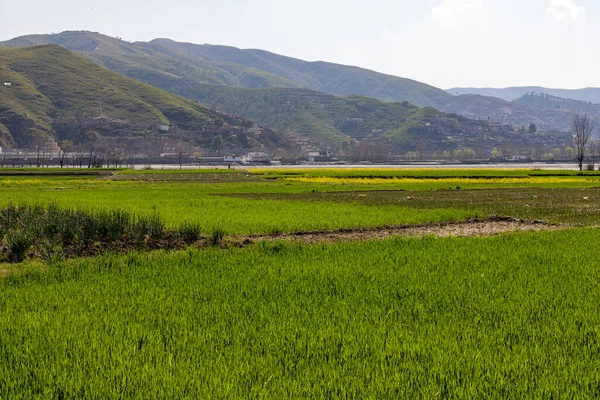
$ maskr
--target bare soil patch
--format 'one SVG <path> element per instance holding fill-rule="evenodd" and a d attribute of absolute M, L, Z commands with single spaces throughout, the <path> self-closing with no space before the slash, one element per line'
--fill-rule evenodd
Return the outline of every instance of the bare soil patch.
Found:
<path fill-rule="evenodd" d="M 388 226 L 373 228 L 344 229 L 329 231 L 320 231 L 298 232 L 286 234 L 268 235 L 232 236 L 226 241 L 241 244 L 248 244 L 263 241 L 275 241 L 279 240 L 296 241 L 308 244 L 321 243 L 331 243 L 341 241 L 362 241 L 378 239 L 384 239 L 401 236 L 416 237 L 422 236 L 455 237 L 490 236 L 504 233 L 515 232 L 564 229 L 566 225 L 554 225 L 541 221 L 529 220 L 522 220 L 506 217 L 492 217 L 485 219 L 475 219 L 459 222 L 434 223 L 419 225 Z"/>
<path fill-rule="evenodd" d="M 107 180 L 118 181 L 155 182 L 173 182 L 218 183 L 229 183 L 250 182 L 259 181 L 263 179 L 255 174 L 244 172 L 233 172 L 229 173 L 221 172 L 219 173 L 158 173 L 154 174 L 150 173 L 141 173 L 137 174 L 133 173 L 121 174 L 117 173 L 106 178 Z"/>

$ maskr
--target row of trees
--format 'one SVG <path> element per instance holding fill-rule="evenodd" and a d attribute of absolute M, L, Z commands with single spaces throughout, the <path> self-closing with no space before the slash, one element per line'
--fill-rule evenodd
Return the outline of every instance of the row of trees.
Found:
<path fill-rule="evenodd" d="M 473 149 L 466 148 L 464 149 L 457 149 L 453 151 L 444 151 L 439 154 L 435 152 L 431 155 L 431 159 L 436 160 L 444 160 L 448 161 L 451 160 L 466 161 L 473 160 L 477 158 L 476 153 Z M 408 151 L 405 156 L 406 159 L 415 161 L 422 160 L 424 156 L 420 151 Z"/>
<path fill-rule="evenodd" d="M 596 127 L 595 122 L 592 117 L 587 114 L 576 114 L 572 115 L 571 129 L 573 136 L 573 147 L 567 146 L 564 150 L 556 148 L 539 156 L 544 160 L 549 160 L 565 158 L 570 159 L 576 159 L 580 170 L 583 170 L 586 158 L 590 152 L 595 162 L 595 158 L 600 151 L 600 143 L 590 141 Z M 439 156 L 434 153 L 433 159 L 451 160 L 450 159 L 463 161 L 472 160 L 476 158 L 475 152 L 471 149 L 458 149 L 453 152 L 445 151 Z M 406 153 L 406 158 L 410 160 L 421 160 L 423 155 L 418 151 Z M 501 149 L 495 148 L 492 152 L 491 157 L 502 157 L 504 154 Z M 537 130 L 536 124 L 531 124 L 529 130 L 532 134 Z"/>

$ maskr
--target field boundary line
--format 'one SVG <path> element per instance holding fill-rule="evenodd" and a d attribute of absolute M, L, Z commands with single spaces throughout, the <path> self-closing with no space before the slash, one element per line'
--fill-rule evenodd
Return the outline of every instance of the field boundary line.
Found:
<path fill-rule="evenodd" d="M 504 233 L 530 231 L 552 230 L 567 229 L 571 225 L 560 225 L 538 220 L 525 220 L 499 216 L 484 218 L 478 218 L 461 221 L 454 221 L 430 223 L 414 225 L 389 225 L 378 227 L 352 228 L 344 228 L 333 230 L 302 231 L 287 233 L 246 235 L 233 235 L 227 237 L 227 242 L 235 244 L 249 244 L 264 241 L 275 241 L 279 240 L 309 243 L 315 243 L 345 241 L 361 241 L 377 239 L 383 239 L 401 236 L 414 237 L 425 236 L 448 237 L 457 237 L 490 236 Z"/>

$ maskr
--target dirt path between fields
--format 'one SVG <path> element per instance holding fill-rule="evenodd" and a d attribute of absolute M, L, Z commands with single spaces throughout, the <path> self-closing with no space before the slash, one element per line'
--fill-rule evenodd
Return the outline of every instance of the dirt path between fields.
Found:
<path fill-rule="evenodd" d="M 377 239 L 383 239 L 401 236 L 417 237 L 422 236 L 451 237 L 489 236 L 505 233 L 528 231 L 555 230 L 568 228 L 567 226 L 555 225 L 540 221 L 527 221 L 504 217 L 494 217 L 485 219 L 475 219 L 459 222 L 432 223 L 419 225 L 389 226 L 372 228 L 343 229 L 330 231 L 318 231 L 296 232 L 287 234 L 267 235 L 228 236 L 225 240 L 232 244 L 245 245 L 263 241 L 275 241 L 279 240 L 290 241 L 296 241 L 309 244 L 320 243 L 331 243 L 341 241 L 363 241 Z"/>
<path fill-rule="evenodd" d="M 179 250 L 189 246 L 194 246 L 200 248 L 215 246 L 223 248 L 234 247 L 244 247 L 266 241 L 291 241 L 306 244 L 332 243 L 353 241 L 358 242 L 373 240 L 387 239 L 395 237 L 420 237 L 424 236 L 445 237 L 470 237 L 474 236 L 483 237 L 512 232 L 541 231 L 567 229 L 570 225 L 555 225 L 540 221 L 519 220 L 507 217 L 494 217 L 485 219 L 475 219 L 457 222 L 431 223 L 418 225 L 386 226 L 382 227 L 296 232 L 284 234 L 260 235 L 236 235 L 226 236 L 216 242 L 208 236 L 204 236 L 199 240 L 187 241 L 170 238 L 162 241 L 146 243 L 145 250 Z M 64 257 L 70 259 L 82 256 L 94 256 L 111 251 L 118 253 L 123 253 L 139 249 L 134 242 L 116 242 L 104 247 L 91 247 L 81 254 L 76 254 L 70 246 L 65 247 Z M 31 250 L 28 254 L 28 259 L 40 259 L 44 258 L 37 251 Z M 10 275 L 10 270 L 0 267 L 0 279 Z"/>

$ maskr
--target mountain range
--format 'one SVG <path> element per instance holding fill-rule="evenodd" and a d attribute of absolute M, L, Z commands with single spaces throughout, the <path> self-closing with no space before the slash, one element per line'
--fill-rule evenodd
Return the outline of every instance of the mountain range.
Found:
<path fill-rule="evenodd" d="M 553 110 L 561 109 L 572 113 L 589 114 L 595 117 L 600 117 L 600 104 L 591 102 L 558 97 L 553 95 L 542 93 L 536 93 L 530 92 L 514 100 L 515 103 L 532 106 L 540 109 Z"/>
<path fill-rule="evenodd" d="M 214 141 L 235 145 L 238 140 L 246 147 L 267 145 L 286 146 L 284 137 L 268 134 L 257 137 L 254 132 L 246 133 L 243 128 L 254 123 L 217 113 L 197 103 L 111 71 L 62 47 L 54 45 L 38 45 L 12 49 L 0 49 L 0 146 L 29 148 L 50 142 L 69 140 L 80 143 L 90 141 L 90 132 L 119 140 L 118 147 L 127 147 L 127 143 L 146 145 L 154 141 L 158 143 L 167 139 L 200 147 L 214 147 Z M 156 133 L 161 129 L 169 130 L 171 125 L 178 127 L 167 137 L 161 137 Z"/>
<path fill-rule="evenodd" d="M 528 86 L 524 87 L 492 88 L 453 88 L 446 91 L 454 95 L 475 95 L 495 97 L 508 101 L 513 101 L 529 93 L 541 93 L 566 99 L 569 99 L 600 104 L 600 88 L 568 89 L 555 89 L 536 86 Z"/>
<path fill-rule="evenodd" d="M 420 107 L 433 107 L 443 112 L 456 114 L 473 119 L 491 120 L 520 125 L 534 122 L 542 129 L 568 129 L 569 115 L 561 110 L 543 110 L 494 97 L 469 94 L 457 96 L 429 85 L 412 80 L 388 75 L 361 68 L 324 62 L 309 62 L 260 50 L 251 49 L 245 50 L 227 46 L 203 45 L 176 42 L 168 39 L 156 39 L 149 42 L 129 42 L 89 31 L 69 31 L 57 34 L 24 36 L 4 42 L 0 45 L 12 47 L 45 44 L 58 44 L 116 72 L 171 92 L 180 94 L 194 101 L 201 100 L 207 104 L 218 103 L 219 98 L 206 97 L 207 89 L 202 85 L 214 85 L 248 89 L 270 89 L 285 90 L 308 89 L 336 96 L 360 95 L 388 102 L 400 102 L 407 101 Z M 259 123 L 266 124 L 266 120 L 258 119 Z M 291 133 L 298 133 L 290 126 Z"/>

